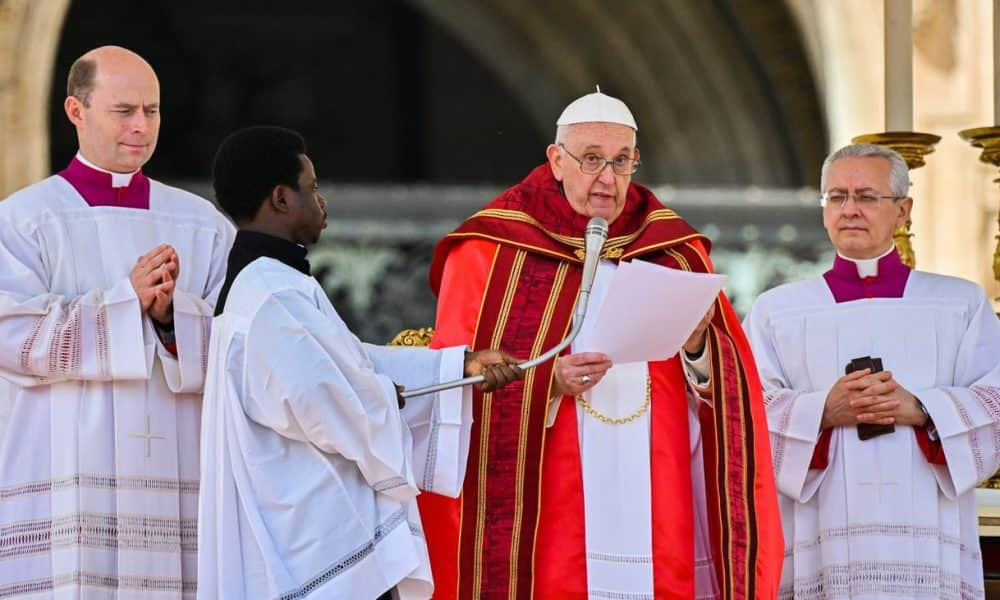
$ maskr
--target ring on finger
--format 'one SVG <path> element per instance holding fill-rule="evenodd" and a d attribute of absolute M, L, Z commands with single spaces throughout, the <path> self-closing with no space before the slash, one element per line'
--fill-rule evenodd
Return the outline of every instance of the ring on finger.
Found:
<path fill-rule="evenodd" d="M 580 377 L 580 381 L 582 385 L 587 385 L 591 383 L 592 379 L 590 375 L 586 374 Z"/>

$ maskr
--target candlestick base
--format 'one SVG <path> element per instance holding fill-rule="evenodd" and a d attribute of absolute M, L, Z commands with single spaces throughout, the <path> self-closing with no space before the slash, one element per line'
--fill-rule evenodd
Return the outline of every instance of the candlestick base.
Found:
<path fill-rule="evenodd" d="M 860 135 L 853 138 L 852 143 L 863 143 L 881 145 L 889 148 L 900 154 L 906 163 L 909 170 L 919 168 L 925 165 L 924 157 L 933 152 L 935 144 L 941 140 L 940 136 L 926 133 L 902 131 L 886 132 Z M 897 228 L 893 234 L 894 241 L 902 262 L 912 268 L 916 267 L 915 253 L 911 241 L 913 235 L 910 230 L 912 223 L 908 218 L 904 226 Z"/>
<path fill-rule="evenodd" d="M 982 152 L 980 156 L 980 161 L 1000 168 L 1000 126 L 990 126 L 962 130 L 958 134 L 961 138 L 975 147 L 982 148 Z M 993 256 L 993 272 L 995 280 L 1000 281 L 1000 244 L 999 242 Z M 993 182 L 1000 183 L 1000 177 Z M 1000 226 L 1000 217 L 998 217 L 998 226 Z M 1000 243 L 1000 235 L 996 236 Z"/>
<path fill-rule="evenodd" d="M 910 171 L 925 165 L 924 157 L 934 151 L 934 145 L 940 141 L 941 137 L 933 134 L 903 131 L 886 132 L 860 135 L 853 138 L 851 142 L 882 145 L 888 147 L 901 155 L 906 162 Z"/>
<path fill-rule="evenodd" d="M 958 132 L 958 135 L 965 141 L 975 147 L 982 148 L 983 151 L 980 157 L 980 161 L 1000 168 L 1000 126 L 989 126 L 966 129 Z"/>

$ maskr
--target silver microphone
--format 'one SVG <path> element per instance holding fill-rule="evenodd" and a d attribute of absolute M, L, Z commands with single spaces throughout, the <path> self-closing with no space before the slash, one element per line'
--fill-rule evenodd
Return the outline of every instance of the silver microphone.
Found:
<path fill-rule="evenodd" d="M 608 234 L 608 223 L 603 217 L 592 217 L 588 223 L 584 234 L 585 254 L 579 295 L 574 320 L 582 321 L 586 313 L 586 309 L 595 276 L 600 254 Z"/>
<path fill-rule="evenodd" d="M 533 359 L 521 363 L 517 366 L 525 370 L 535 367 L 551 359 L 572 343 L 582 327 L 600 255 L 608 234 L 608 223 L 603 217 L 594 217 L 588 222 L 584 236 L 584 248 L 585 252 L 581 282 L 572 329 L 564 340 L 543 354 Z M 460 386 L 480 383 L 486 379 L 482 374 L 453 381 L 401 392 L 400 396 L 404 399 L 438 392 Z"/>

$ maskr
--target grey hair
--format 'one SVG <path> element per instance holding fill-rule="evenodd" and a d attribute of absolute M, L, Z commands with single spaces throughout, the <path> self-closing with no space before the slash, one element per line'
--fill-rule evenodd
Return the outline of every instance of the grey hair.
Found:
<path fill-rule="evenodd" d="M 569 130 L 569 125 L 558 125 L 556 129 L 555 139 L 554 143 L 557 144 L 564 143 Z"/>
<path fill-rule="evenodd" d="M 852 144 L 843 147 L 828 155 L 822 166 L 820 188 L 821 192 L 826 192 L 827 173 L 831 165 L 840 159 L 849 158 L 860 158 L 875 157 L 887 159 L 890 164 L 889 184 L 892 195 L 899 198 L 908 196 L 909 180 L 908 168 L 903 158 L 895 151 L 884 146 L 872 144 Z"/>

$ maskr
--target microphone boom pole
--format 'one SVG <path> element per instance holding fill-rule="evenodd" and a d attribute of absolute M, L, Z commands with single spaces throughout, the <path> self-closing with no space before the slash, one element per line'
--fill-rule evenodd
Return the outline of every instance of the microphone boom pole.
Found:
<path fill-rule="evenodd" d="M 524 370 L 533 368 L 553 358 L 572 343 L 582 327 L 600 254 L 608 233 L 608 223 L 603 217 L 592 217 L 585 230 L 585 254 L 580 288 L 578 296 L 573 326 L 567 337 L 558 344 L 539 356 L 516 365 Z M 434 393 L 461 386 L 481 383 L 486 379 L 482 374 L 416 389 L 403 391 L 400 395 L 404 399 Z"/>

